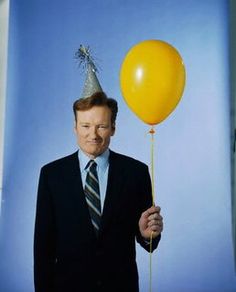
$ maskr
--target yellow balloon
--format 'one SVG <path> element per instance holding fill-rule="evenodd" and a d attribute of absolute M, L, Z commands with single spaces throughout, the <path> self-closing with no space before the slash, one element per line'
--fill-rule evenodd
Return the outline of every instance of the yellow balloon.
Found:
<path fill-rule="evenodd" d="M 120 75 L 120 84 L 122 94 L 127 104 L 134 113 L 143 121 L 148 124 L 153 125 L 160 123 L 171 114 L 171 113 L 176 107 L 182 96 L 185 84 L 185 67 L 182 58 L 176 49 L 166 42 L 159 40 L 147 40 L 137 44 L 130 49 L 125 57 L 121 66 Z"/>

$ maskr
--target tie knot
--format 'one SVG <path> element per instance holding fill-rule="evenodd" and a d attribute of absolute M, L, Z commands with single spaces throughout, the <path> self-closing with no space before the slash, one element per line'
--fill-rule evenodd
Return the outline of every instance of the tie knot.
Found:
<path fill-rule="evenodd" d="M 86 169 L 93 170 L 95 170 L 97 165 L 97 164 L 94 160 L 90 160 L 87 164 Z"/>

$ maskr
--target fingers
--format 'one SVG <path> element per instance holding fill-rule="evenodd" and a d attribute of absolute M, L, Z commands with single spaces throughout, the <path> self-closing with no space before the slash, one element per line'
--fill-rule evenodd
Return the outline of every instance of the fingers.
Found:
<path fill-rule="evenodd" d="M 154 206 L 146 210 L 149 212 L 149 216 L 147 218 L 148 222 L 147 224 L 150 229 L 155 232 L 161 232 L 163 229 L 163 218 L 160 214 L 161 208 L 158 206 Z"/>
<path fill-rule="evenodd" d="M 150 227 L 154 225 L 157 225 L 162 226 L 163 224 L 163 220 L 161 216 L 160 217 L 160 218 L 153 219 L 149 220 L 147 224 L 148 224 L 149 228 Z"/>
<path fill-rule="evenodd" d="M 163 220 L 163 217 L 158 213 L 154 213 L 149 216 L 148 217 L 149 220 Z"/>
<path fill-rule="evenodd" d="M 147 218 L 151 215 L 156 213 L 159 214 L 161 210 L 162 209 L 158 206 L 153 206 L 151 207 L 144 212 L 142 214 L 143 217 L 146 218 Z"/>
<path fill-rule="evenodd" d="M 163 228 L 163 221 L 162 219 L 156 220 L 158 219 L 154 219 L 149 221 L 148 220 L 147 226 L 151 228 L 151 229 L 155 228 L 159 228 L 159 227 Z"/>
<path fill-rule="evenodd" d="M 153 206 L 148 209 L 146 210 L 150 213 L 148 214 L 156 213 L 160 213 L 161 209 L 160 206 Z"/>
<path fill-rule="evenodd" d="M 158 206 L 152 206 L 144 212 L 143 212 L 139 221 L 139 225 L 141 233 L 142 234 L 144 238 L 150 238 L 151 234 L 153 234 L 153 238 L 154 238 L 160 234 L 163 230 L 163 218 L 160 214 L 161 208 Z"/>

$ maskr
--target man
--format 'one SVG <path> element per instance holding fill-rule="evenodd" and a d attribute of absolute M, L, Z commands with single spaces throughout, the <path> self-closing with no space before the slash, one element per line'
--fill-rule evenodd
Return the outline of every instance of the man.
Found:
<path fill-rule="evenodd" d="M 73 108 L 75 116 L 75 132 L 77 136 L 79 151 L 71 155 L 50 163 L 42 168 L 39 182 L 35 228 L 34 255 L 35 290 L 39 292 L 107 292 L 138 292 L 138 275 L 135 257 L 135 238 L 144 249 L 150 251 L 150 238 L 153 237 L 152 250 L 157 247 L 163 227 L 162 217 L 160 213 L 160 208 L 152 206 L 151 187 L 149 172 L 146 165 L 132 158 L 114 152 L 109 149 L 110 139 L 115 134 L 115 124 L 118 107 L 115 100 L 107 97 L 104 92 L 96 92 L 89 97 L 75 101 Z"/>

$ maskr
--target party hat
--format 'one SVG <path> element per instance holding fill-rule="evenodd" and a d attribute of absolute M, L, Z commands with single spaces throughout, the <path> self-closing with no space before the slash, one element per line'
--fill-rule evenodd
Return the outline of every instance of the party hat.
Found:
<path fill-rule="evenodd" d="M 83 67 L 86 71 L 86 77 L 84 86 L 81 98 L 85 98 L 89 97 L 96 92 L 101 92 L 103 91 L 98 79 L 96 75 L 96 72 L 98 72 L 97 68 L 94 63 L 94 60 L 90 53 L 90 49 L 89 46 L 87 47 L 80 45 L 80 47 L 76 53 L 75 56 L 79 61 L 79 65 L 82 65 Z"/>

